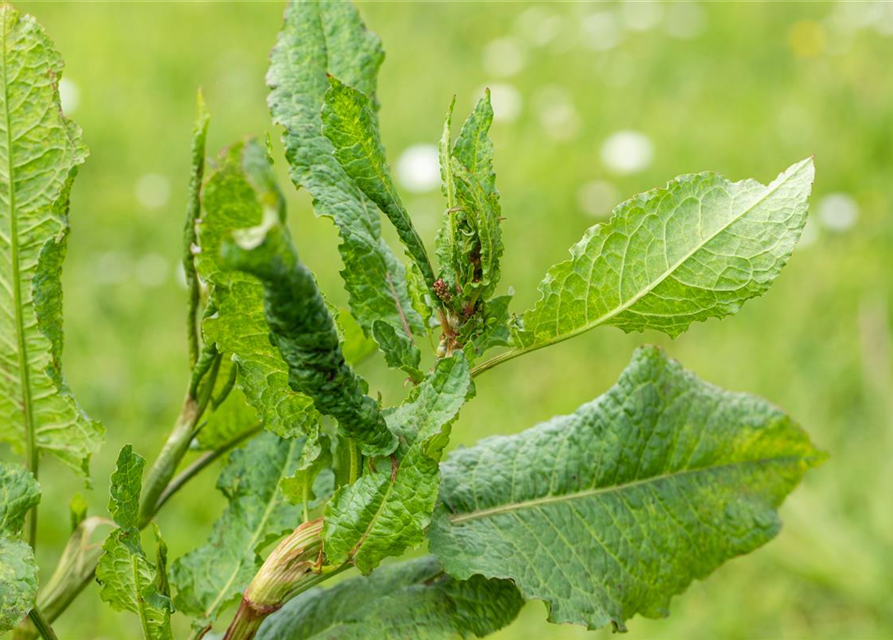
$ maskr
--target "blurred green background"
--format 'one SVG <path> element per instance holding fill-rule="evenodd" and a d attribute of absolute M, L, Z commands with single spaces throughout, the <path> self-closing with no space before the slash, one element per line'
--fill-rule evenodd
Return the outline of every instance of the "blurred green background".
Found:
<path fill-rule="evenodd" d="M 699 324 L 674 341 L 653 333 L 628 336 L 608 327 L 506 364 L 479 378 L 478 395 L 454 429 L 453 444 L 470 444 L 484 435 L 517 432 L 557 413 L 568 413 L 612 385 L 638 343 L 658 343 L 704 378 L 724 387 L 758 393 L 786 408 L 832 456 L 782 507 L 785 528 L 777 539 L 748 558 L 733 561 L 675 600 L 669 620 L 633 619 L 628 625 L 635 638 L 893 639 L 893 404 L 890 303 L 893 290 L 893 5 L 885 3 L 360 3 L 365 21 L 382 37 L 388 55 L 379 80 L 383 134 L 392 166 L 422 235 L 432 240 L 444 205 L 432 176 L 431 156 L 449 100 L 457 93 L 457 113 L 467 112 L 486 86 L 491 86 L 498 120 L 493 129 L 505 221 L 504 289 L 514 288 L 516 312 L 532 304 L 541 274 L 616 203 L 682 173 L 713 169 L 732 179 L 753 177 L 766 182 L 797 159 L 816 154 L 817 179 L 805 238 L 774 288 L 733 318 Z M 246 135 L 277 135 L 268 118 L 264 73 L 282 14 L 281 3 L 18 3 L 48 29 L 65 58 L 64 107 L 83 129 L 92 154 L 74 186 L 71 218 L 73 229 L 65 271 L 66 375 L 85 409 L 109 430 L 105 449 L 92 466 L 95 488 L 85 492 L 94 513 L 105 513 L 108 479 L 117 450 L 127 442 L 151 460 L 177 414 L 187 380 L 184 321 L 185 292 L 178 266 L 196 86 L 202 85 L 212 113 L 211 152 Z M 292 189 L 276 151 L 298 248 L 330 298 L 345 303 L 332 223 L 314 218 L 307 197 Z M 210 469 L 161 513 L 159 523 L 176 558 L 203 540 L 224 504 Z M 68 535 L 68 500 L 80 482 L 48 458 L 43 465 L 39 560 L 47 577 Z M 137 638 L 137 618 L 102 606 L 94 584 L 55 625 L 61 639 Z M 610 633 L 548 624 L 542 603 L 532 602 L 498 638 L 503 640 L 602 637 Z M 400 400 L 402 378 L 375 359 L 360 370 L 391 404 Z"/>

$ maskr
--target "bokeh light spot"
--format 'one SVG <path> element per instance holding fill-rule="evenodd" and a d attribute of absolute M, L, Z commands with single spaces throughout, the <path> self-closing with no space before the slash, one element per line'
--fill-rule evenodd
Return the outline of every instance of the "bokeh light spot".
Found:
<path fill-rule="evenodd" d="M 630 174 L 640 172 L 650 165 L 654 154 L 652 141 L 644 134 L 636 131 L 622 130 L 611 134 L 604 142 L 601 149 L 601 158 L 606 167 L 617 174 Z"/>
<path fill-rule="evenodd" d="M 156 209 L 164 206 L 169 201 L 170 195 L 170 184 L 168 180 L 165 176 L 154 173 L 148 173 L 140 177 L 137 181 L 135 188 L 135 195 L 138 202 L 147 209 Z"/>
<path fill-rule="evenodd" d="M 819 220 L 826 229 L 836 232 L 845 232 L 855 225 L 859 215 L 859 209 L 858 205 L 853 197 L 844 193 L 832 193 L 823 197 L 818 203 L 817 209 Z"/>
<path fill-rule="evenodd" d="M 421 193 L 430 191 L 438 187 L 440 183 L 440 173 L 438 151 L 434 145 L 426 144 L 418 144 L 409 147 L 402 152 L 397 162 L 396 169 L 397 177 L 401 185 L 410 192 Z"/>

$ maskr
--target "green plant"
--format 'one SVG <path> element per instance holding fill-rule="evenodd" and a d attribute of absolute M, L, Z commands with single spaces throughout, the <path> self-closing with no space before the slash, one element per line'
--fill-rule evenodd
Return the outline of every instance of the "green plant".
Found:
<path fill-rule="evenodd" d="M 494 112 L 485 94 L 453 140 L 450 104 L 440 148 L 445 214 L 435 244 L 436 268 L 392 181 L 378 131 L 375 86 L 383 51 L 348 3 L 291 2 L 271 61 L 269 106 L 281 128 L 291 180 L 311 194 L 317 214 L 332 218 L 340 233 L 349 314 L 330 306 L 292 244 L 268 148 L 251 139 L 225 148 L 205 177 L 205 140 L 210 117 L 199 95 L 183 258 L 189 292 L 187 318 L 191 372 L 180 416 L 151 467 L 128 446 L 121 451 L 111 482 L 110 519 L 87 516 L 81 503 L 72 503 L 72 537 L 39 594 L 35 556 L 39 455 L 50 451 L 82 476 L 102 441 L 102 428 L 79 409 L 61 376 L 61 265 L 65 250 L 69 189 L 86 152 L 78 128 L 61 114 L 57 86 L 62 61 L 34 20 L 2 7 L 0 179 L 1 342 L 0 436 L 24 453 L 28 468 L 0 465 L 0 632 L 15 628 L 16 637 L 55 637 L 50 626 L 95 575 L 110 606 L 138 614 L 145 638 L 172 638 L 171 613 L 180 612 L 194 619 L 192 638 L 202 637 L 237 603 L 225 638 L 420 637 L 484 636 L 511 622 L 525 599 L 545 600 L 553 621 L 622 629 L 630 616 L 665 616 L 669 599 L 728 559 L 762 546 L 779 531 L 777 507 L 806 471 L 824 458 L 790 417 L 760 398 L 721 390 L 701 381 L 655 348 L 641 347 L 612 389 L 570 415 L 444 456 L 452 423 L 475 392 L 474 377 L 503 362 L 607 323 L 629 332 L 655 328 L 675 337 L 695 321 L 727 316 L 767 289 L 789 257 L 805 221 L 813 173 L 811 158 L 795 164 L 767 186 L 751 181 L 732 183 L 713 173 L 683 176 L 619 205 L 609 223 L 592 227 L 541 283 L 542 300 L 519 317 L 509 313 L 510 296 L 498 295 L 502 217 L 488 132 Z M 228 454 L 217 485 L 230 502 L 207 542 L 171 562 L 153 517 L 192 477 Z M 351 366 L 377 352 L 408 376 L 408 398 L 397 407 L 383 408 Z M 405 266 L 382 239 L 379 210 L 393 225 L 409 259 Z M 427 542 L 432 556 L 379 567 L 382 561 Z M 325 590 L 317 585 L 353 567 L 362 573 Z M 151 525 L 155 547 L 147 554 L 140 531 Z M 424 366 L 418 344 L 431 343 L 433 362 Z M 191 448 L 202 452 L 190 465 L 184 462 Z"/>

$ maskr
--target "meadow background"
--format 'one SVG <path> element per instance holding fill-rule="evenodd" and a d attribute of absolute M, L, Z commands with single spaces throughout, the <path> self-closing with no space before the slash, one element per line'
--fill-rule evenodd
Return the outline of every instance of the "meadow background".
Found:
<path fill-rule="evenodd" d="M 493 90 L 497 178 L 506 219 L 502 290 L 514 289 L 516 312 L 533 303 L 541 275 L 593 224 L 604 220 L 614 204 L 682 173 L 713 169 L 732 179 L 751 177 L 767 182 L 793 162 L 815 153 L 818 175 L 804 239 L 773 289 L 732 318 L 698 324 L 673 342 L 657 333 L 627 335 L 608 327 L 503 365 L 479 378 L 478 393 L 454 429 L 453 445 L 469 444 L 488 434 L 517 432 L 593 398 L 613 384 L 638 343 L 657 343 L 705 379 L 724 387 L 758 393 L 788 410 L 832 457 L 809 476 L 781 510 L 786 525 L 777 540 L 745 559 L 735 560 L 673 601 L 669 620 L 630 620 L 630 637 L 657 639 L 893 639 L 893 400 L 890 303 L 893 289 L 893 5 L 885 3 L 360 3 L 365 22 L 382 37 L 388 55 L 379 80 L 383 136 L 404 197 L 422 235 L 432 240 L 443 208 L 431 155 L 446 108 L 455 93 L 459 122 L 488 85 Z M 71 214 L 72 232 L 65 270 L 66 374 L 83 407 L 109 430 L 104 452 L 92 465 L 94 489 L 83 491 L 95 513 L 105 513 L 109 473 L 117 450 L 128 441 L 150 461 L 157 452 L 180 406 L 187 379 L 183 284 L 179 261 L 196 86 L 203 86 L 212 115 L 210 153 L 244 136 L 271 134 L 297 246 L 331 300 L 344 304 L 336 233 L 330 221 L 314 218 L 308 199 L 287 181 L 278 138 L 267 113 L 264 75 L 283 9 L 281 3 L 20 3 L 46 26 L 65 58 L 64 108 L 81 126 L 92 153 L 74 185 Z M 157 518 L 175 558 L 201 542 L 224 505 L 211 469 L 169 504 Z M 68 501 L 79 481 L 48 457 L 43 464 L 39 559 L 46 578 L 68 536 Z M 137 619 L 102 606 L 94 584 L 54 626 L 63 640 L 138 638 Z M 609 632 L 548 625 L 543 605 L 533 601 L 499 640 L 607 638 Z M 392 403 L 400 400 L 402 376 L 373 358 L 360 371 Z"/>

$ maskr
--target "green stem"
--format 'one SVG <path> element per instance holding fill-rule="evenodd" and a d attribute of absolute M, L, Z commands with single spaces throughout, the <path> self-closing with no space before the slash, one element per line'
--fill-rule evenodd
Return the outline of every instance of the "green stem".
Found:
<path fill-rule="evenodd" d="M 28 615 L 40 635 L 45 640 L 58 640 L 58 639 L 49 622 L 44 619 L 39 609 L 35 606 Z"/>
<path fill-rule="evenodd" d="M 258 424 L 249 430 L 239 434 L 219 447 L 205 453 L 179 474 L 167 485 L 157 499 L 155 506 L 155 512 L 161 509 L 164 504 L 191 479 L 220 457 L 246 440 L 252 437 L 262 430 L 262 425 Z"/>
<path fill-rule="evenodd" d="M 157 503 L 187 451 L 196 431 L 196 426 L 210 401 L 222 357 L 218 354 L 211 365 L 199 398 L 197 399 L 192 391 L 186 395 L 183 406 L 173 429 L 150 471 L 142 492 L 140 512 L 140 528 L 145 527 L 157 511 Z"/>
<path fill-rule="evenodd" d="M 530 349 L 520 348 L 513 348 L 479 364 L 471 369 L 471 376 L 475 377 L 496 366 L 502 363 L 540 348 L 549 345 L 543 344 Z"/>

